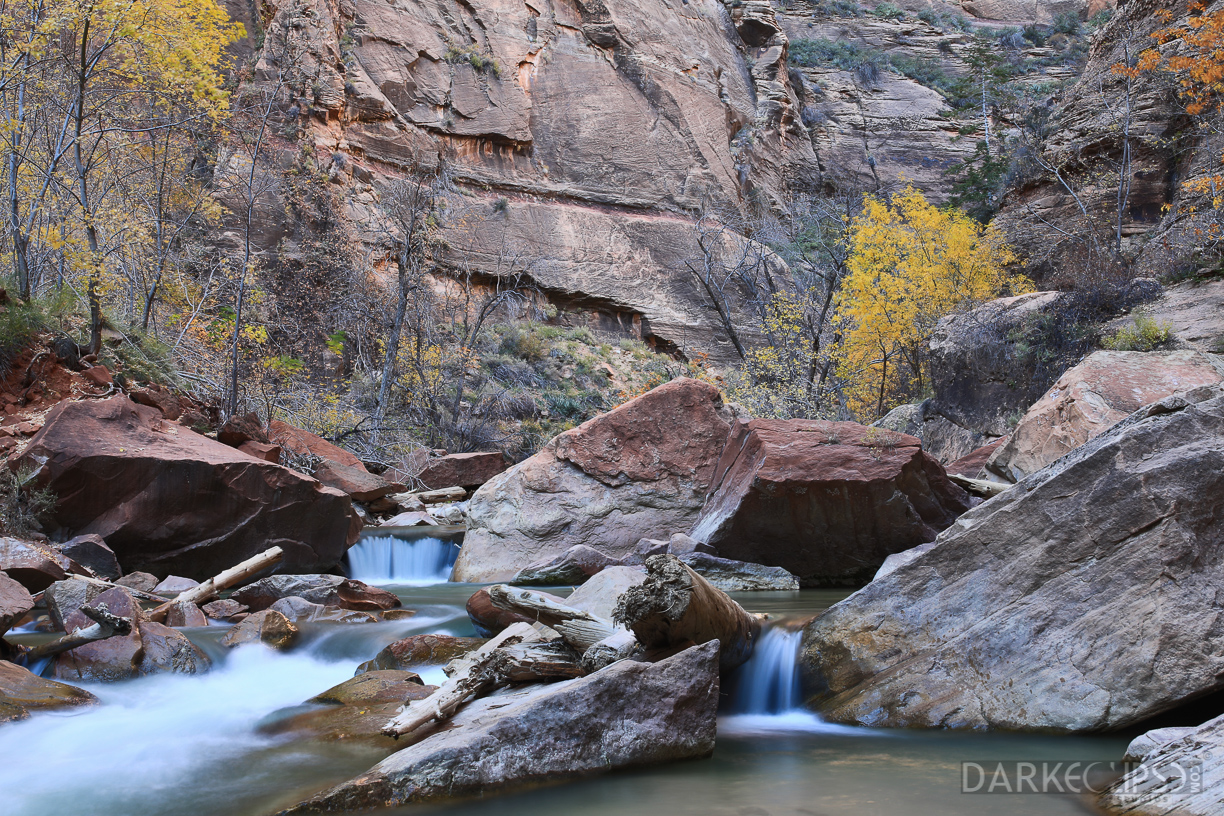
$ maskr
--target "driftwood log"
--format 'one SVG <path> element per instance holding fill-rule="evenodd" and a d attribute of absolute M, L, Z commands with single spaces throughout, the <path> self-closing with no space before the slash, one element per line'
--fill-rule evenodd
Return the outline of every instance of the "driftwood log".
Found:
<path fill-rule="evenodd" d="M 488 587 L 487 592 L 495 607 L 522 615 L 553 629 L 573 648 L 581 654 L 595 644 L 615 634 L 619 629 L 613 622 L 600 616 L 559 603 L 539 593 L 517 587 L 500 584 Z"/>
<path fill-rule="evenodd" d="M 724 592 L 718 589 L 674 556 L 661 553 L 646 559 L 647 579 L 641 584 L 625 591 L 619 599 L 614 614 L 614 621 L 630 629 L 645 649 L 675 650 L 717 639 L 720 643 L 720 669 L 725 672 L 747 662 L 760 632 L 760 623 Z"/>
<path fill-rule="evenodd" d="M 173 599 L 162 604 L 147 614 L 148 619 L 157 622 L 162 622 L 173 605 L 184 602 L 198 604 L 210 600 L 226 589 L 248 581 L 283 560 L 284 552 L 279 546 L 275 546 L 226 570 L 198 585 L 181 593 Z"/>
<path fill-rule="evenodd" d="M 92 625 L 65 635 L 51 642 L 22 651 L 19 655 L 22 661 L 28 665 L 43 659 L 52 657 L 83 645 L 115 636 L 125 636 L 132 632 L 132 620 L 114 615 L 103 607 L 81 606 L 80 611 L 95 623 Z"/>
<path fill-rule="evenodd" d="M 1007 490 L 1012 485 L 992 481 L 977 479 L 947 473 L 949 480 L 972 494 L 986 498 L 991 498 Z"/>

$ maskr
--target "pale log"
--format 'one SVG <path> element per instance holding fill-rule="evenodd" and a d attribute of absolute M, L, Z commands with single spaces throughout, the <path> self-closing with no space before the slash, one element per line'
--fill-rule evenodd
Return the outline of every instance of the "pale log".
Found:
<path fill-rule="evenodd" d="M 618 628 L 615 633 L 594 644 L 583 653 L 580 663 L 581 667 L 588 673 L 592 673 L 620 660 L 629 658 L 638 650 L 639 645 L 633 633 L 623 628 Z"/>
<path fill-rule="evenodd" d="M 950 480 L 972 494 L 987 498 L 991 498 L 1007 490 L 1012 485 L 997 482 L 970 478 L 953 474 L 947 474 Z"/>
<path fill-rule="evenodd" d="M 624 592 L 618 601 L 614 616 L 616 623 L 625 625 L 634 633 L 639 643 L 647 649 L 671 649 L 718 640 L 721 646 L 720 667 L 723 672 L 732 669 L 748 661 L 760 631 L 760 622 L 732 599 L 674 556 L 665 554 L 652 556 L 646 560 L 647 581 Z"/>
<path fill-rule="evenodd" d="M 20 655 L 27 665 L 43 659 L 51 657 L 86 644 L 118 635 L 128 635 L 132 630 L 132 623 L 129 619 L 116 616 L 104 608 L 81 606 L 80 611 L 96 623 L 90 626 L 65 635 L 52 642 L 31 648 Z"/>
<path fill-rule="evenodd" d="M 174 604 L 184 602 L 199 604 L 212 599 L 221 591 L 248 581 L 255 576 L 280 562 L 284 556 L 283 550 L 277 546 L 271 548 L 224 571 L 193 588 L 186 590 L 171 600 L 149 612 L 147 616 L 150 620 L 161 622 Z"/>
<path fill-rule="evenodd" d="M 500 584 L 489 587 L 487 591 L 494 606 L 523 615 L 557 631 L 567 643 L 581 654 L 591 646 L 615 633 L 618 627 L 611 621 L 600 616 L 559 603 L 539 593 L 517 587 Z"/>

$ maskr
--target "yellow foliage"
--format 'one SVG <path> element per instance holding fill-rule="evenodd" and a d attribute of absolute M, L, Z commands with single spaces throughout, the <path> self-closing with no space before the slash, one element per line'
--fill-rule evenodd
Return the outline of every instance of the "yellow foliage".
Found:
<path fill-rule="evenodd" d="M 838 299 L 844 339 L 838 354 L 838 373 L 846 385 L 848 408 L 861 418 L 877 415 L 924 390 L 926 358 L 925 349 L 938 320 L 947 315 L 968 308 L 1009 291 L 1014 295 L 1032 290 L 1029 280 L 1006 269 L 1017 258 L 998 233 L 957 210 L 935 208 L 912 186 L 888 201 L 870 196 L 853 226 L 848 272 Z"/>

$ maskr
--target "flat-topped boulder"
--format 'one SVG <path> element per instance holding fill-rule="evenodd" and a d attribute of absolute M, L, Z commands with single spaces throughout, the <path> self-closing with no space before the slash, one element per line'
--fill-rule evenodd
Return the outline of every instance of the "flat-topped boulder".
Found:
<path fill-rule="evenodd" d="M 1121 729 L 1224 687 L 1224 632 L 1217 620 L 1224 564 L 1218 556 L 1224 539 L 1224 387 L 1213 386 L 1147 406 L 1048 467 L 966 513 L 935 542 L 818 617 L 804 631 L 801 659 L 811 705 L 832 721 L 886 727 L 935 727 L 1086 732 Z"/>
<path fill-rule="evenodd" d="M 19 462 L 39 468 L 38 482 L 57 496 L 56 520 L 71 533 L 101 535 L 126 571 L 145 570 L 161 575 L 173 573 L 202 580 L 277 545 L 286 553 L 281 569 L 298 572 L 335 565 L 359 532 L 361 523 L 346 496 L 305 475 L 256 458 L 164 419 L 159 410 L 119 398 L 61 403 L 51 410 L 41 431 L 33 437 Z"/>
<path fill-rule="evenodd" d="M 1168 352 L 1097 351 L 1064 374 L 1025 414 L 1006 442 L 991 455 L 985 466 L 990 473 L 1010 481 L 1017 481 L 1037 471 L 1101 433 L 1136 410 L 1171 395 L 1224 380 L 1220 370 L 1206 355 L 1193 349 Z"/>
<path fill-rule="evenodd" d="M 561 554 L 576 544 L 584 544 L 616 558 L 632 550 L 644 531 L 689 529 L 703 501 L 729 429 L 729 414 L 716 387 L 694 379 L 676 379 L 554 438 L 540 452 L 497 476 L 480 488 L 467 503 L 468 530 L 451 578 L 458 581 L 499 581 L 511 579 L 521 569 Z"/>
<path fill-rule="evenodd" d="M 509 467 L 509 463 L 500 451 L 452 454 L 427 460 L 424 467 L 416 476 L 427 491 L 455 486 L 470 488 L 479 487 Z"/>
<path fill-rule="evenodd" d="M 970 506 L 969 496 L 948 479 L 941 465 L 922 449 L 918 438 L 892 431 L 848 422 L 742 419 L 736 423 L 719 462 L 709 496 L 690 534 L 694 539 L 713 546 L 721 558 L 779 567 L 795 575 L 804 586 L 851 584 L 868 580 L 888 555 L 932 540 Z"/>

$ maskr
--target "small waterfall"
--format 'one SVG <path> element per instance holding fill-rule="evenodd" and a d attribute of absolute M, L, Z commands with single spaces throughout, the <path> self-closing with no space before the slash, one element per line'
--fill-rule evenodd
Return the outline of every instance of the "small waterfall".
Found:
<path fill-rule="evenodd" d="M 427 585 L 447 582 L 459 550 L 458 545 L 433 538 L 406 540 L 390 536 L 367 537 L 357 542 L 347 553 L 348 574 L 352 578 L 373 584 Z"/>
<path fill-rule="evenodd" d="M 781 714 L 798 708 L 801 704 L 797 670 L 798 654 L 802 632 L 773 627 L 765 631 L 755 647 L 752 657 L 740 669 L 732 704 L 732 714 Z"/>

